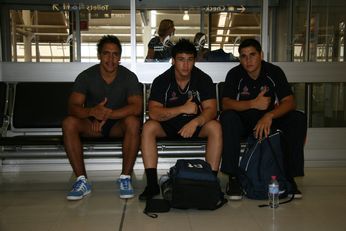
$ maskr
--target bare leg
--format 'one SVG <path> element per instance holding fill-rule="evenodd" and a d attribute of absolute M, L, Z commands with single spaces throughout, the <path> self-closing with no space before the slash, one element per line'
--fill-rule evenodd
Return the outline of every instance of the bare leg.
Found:
<path fill-rule="evenodd" d="M 87 176 L 84 163 L 82 146 L 80 138 L 80 134 L 87 134 L 92 136 L 90 130 L 91 122 L 87 119 L 79 119 L 73 116 L 69 116 L 64 119 L 62 126 L 64 142 L 64 147 L 75 175 L 78 176 L 82 175 Z M 94 136 L 98 136 L 95 133 Z"/>
<path fill-rule="evenodd" d="M 215 120 L 213 120 L 208 122 L 203 126 L 199 135 L 199 137 L 207 137 L 208 141 L 207 142 L 207 147 L 205 159 L 211 166 L 213 171 L 218 171 L 219 169 L 220 162 L 221 158 L 222 144 L 222 133 L 221 126 L 219 122 Z"/>
<path fill-rule="evenodd" d="M 119 125 L 116 124 L 112 129 L 110 135 L 115 137 L 119 137 L 124 136 L 122 147 L 123 162 L 122 167 L 122 174 L 127 175 L 131 175 L 136 159 L 139 150 L 140 138 L 140 129 L 141 123 L 139 118 L 134 116 L 129 116 L 120 121 Z"/>
<path fill-rule="evenodd" d="M 159 122 L 153 120 L 149 120 L 144 124 L 142 133 L 141 146 L 142 156 L 144 164 L 145 169 L 152 168 L 157 168 L 158 157 L 157 146 L 156 138 L 161 137 L 165 137 L 166 135 Z"/>

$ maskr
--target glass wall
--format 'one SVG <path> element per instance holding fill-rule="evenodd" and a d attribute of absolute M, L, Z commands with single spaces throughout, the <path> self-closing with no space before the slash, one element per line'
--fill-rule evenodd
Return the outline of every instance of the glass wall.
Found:
<path fill-rule="evenodd" d="M 148 45 L 151 39 L 158 35 L 159 23 L 165 19 L 171 19 L 174 23 L 175 32 L 170 34 L 170 41 L 173 45 L 178 39 L 184 37 L 193 41 L 199 31 L 205 36 L 196 37 L 196 45 L 200 52 L 198 61 L 217 62 L 238 61 L 238 47 L 241 40 L 247 38 L 255 38 L 262 41 L 262 0 L 244 1 L 242 6 L 238 1 L 230 1 L 226 4 L 220 4 L 221 1 L 201 1 L 200 5 L 193 1 L 173 6 L 165 7 L 140 3 L 136 10 L 136 47 L 131 47 L 131 28 L 130 1 L 117 5 L 103 5 L 99 4 L 85 5 L 81 3 L 77 5 L 46 3 L 45 7 L 33 5 L 18 5 L 8 10 L 9 21 L 7 26 L 9 33 L 2 33 L 2 41 L 8 39 L 11 50 L 6 61 L 21 62 L 98 62 L 96 44 L 102 35 L 111 34 L 118 36 L 123 46 L 122 62 L 129 62 L 133 60 L 131 56 L 132 49 L 136 49 L 136 62 L 145 62 L 148 52 Z M 268 44 L 268 60 L 272 62 L 345 62 L 345 46 L 346 0 L 310 0 L 306 1 L 296 0 L 277 0 L 269 1 Z M 345 126 L 345 116 L 346 112 L 345 101 L 346 95 L 344 83 L 328 83 L 326 78 L 326 83 L 297 83 L 291 84 L 300 110 L 310 109 L 310 127 Z M 312 99 L 306 105 L 306 98 Z"/>
<path fill-rule="evenodd" d="M 275 39 L 275 43 L 279 45 L 273 51 L 273 61 L 288 61 L 301 62 L 305 61 L 320 62 L 343 62 L 345 51 L 345 28 L 346 14 L 345 16 L 346 5 L 345 1 L 339 0 L 315 0 L 305 1 L 292 0 L 288 1 L 279 1 L 279 6 L 274 8 L 277 17 L 273 18 L 273 29 L 277 31 L 273 36 Z M 290 18 L 293 20 L 286 20 Z"/>
<path fill-rule="evenodd" d="M 12 55 L 11 60 L 15 62 L 69 62 L 70 58 L 70 45 L 68 40 L 70 28 L 69 27 L 69 14 L 65 12 L 52 12 L 33 10 L 10 10 L 11 41 Z"/>
<path fill-rule="evenodd" d="M 123 45 L 122 61 L 129 61 L 131 57 L 131 35 L 130 6 L 125 9 L 116 9 L 116 6 L 106 5 L 85 5 L 81 3 L 76 5 L 67 4 L 48 4 L 45 10 L 38 10 L 33 6 L 27 6 L 22 10 L 10 10 L 11 52 L 11 61 L 22 62 L 69 62 L 73 61 L 90 62 L 97 62 L 97 55 L 95 46 L 100 37 L 107 34 L 113 34 L 119 37 Z M 260 39 L 261 1 L 251 1 L 250 5 L 221 5 L 213 6 L 212 2 L 204 5 L 184 8 L 180 6 L 175 9 L 159 9 L 153 8 L 137 9 L 136 14 L 136 44 L 137 62 L 144 62 L 148 52 L 149 41 L 158 34 L 160 22 L 165 19 L 169 19 L 174 22 L 175 30 L 170 39 L 173 45 L 180 38 L 186 38 L 193 41 L 198 32 L 204 33 L 205 38 L 196 42 L 196 46 L 206 53 L 210 54 L 209 58 L 200 59 L 199 61 L 237 61 L 238 53 L 237 49 L 241 39 L 252 37 Z M 201 41 L 204 47 L 197 42 Z"/>

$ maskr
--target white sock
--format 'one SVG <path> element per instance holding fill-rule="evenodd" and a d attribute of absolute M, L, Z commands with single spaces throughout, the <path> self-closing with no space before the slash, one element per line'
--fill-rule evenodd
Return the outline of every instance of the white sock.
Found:
<path fill-rule="evenodd" d="M 80 180 L 87 181 L 87 178 L 83 175 L 79 175 L 81 176 L 77 177 L 76 181 Z"/>
<path fill-rule="evenodd" d="M 120 175 L 120 179 L 131 179 L 131 176 L 129 175 L 122 175 L 124 174 Z"/>

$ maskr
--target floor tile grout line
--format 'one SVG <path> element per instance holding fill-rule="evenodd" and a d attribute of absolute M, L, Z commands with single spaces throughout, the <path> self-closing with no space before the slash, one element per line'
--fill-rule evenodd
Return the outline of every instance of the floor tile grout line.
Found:
<path fill-rule="evenodd" d="M 119 225 L 119 231 L 122 231 L 123 226 L 126 212 L 128 199 L 125 199 L 125 201 L 122 213 L 121 221 Z"/>

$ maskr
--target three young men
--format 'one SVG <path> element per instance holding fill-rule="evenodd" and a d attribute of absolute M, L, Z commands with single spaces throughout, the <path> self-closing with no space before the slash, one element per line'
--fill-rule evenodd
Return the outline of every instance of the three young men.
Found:
<path fill-rule="evenodd" d="M 297 198 L 302 196 L 292 177 L 304 175 L 304 160 L 303 147 L 307 128 L 305 115 L 295 110 L 295 104 L 291 89 L 281 68 L 262 60 L 262 50 L 259 42 L 253 39 L 244 40 L 239 46 L 240 64 L 227 73 L 222 99 L 223 112 L 220 118 L 221 124 L 216 120 L 217 114 L 215 88 L 210 77 L 195 66 L 197 53 L 194 44 L 183 38 L 172 48 L 172 66 L 153 81 L 149 102 L 149 120 L 143 125 L 142 136 L 140 136 L 141 123 L 139 117 L 142 111 L 142 97 L 137 77 L 127 69 L 120 65 L 121 47 L 119 40 L 113 36 L 105 36 L 98 42 L 98 52 L 100 63 L 82 72 L 77 78 L 69 102 L 69 115 L 63 122 L 63 129 L 65 148 L 77 180 L 67 198 L 71 200 L 78 200 L 90 193 L 91 187 L 87 180 L 80 136 L 109 137 L 124 137 L 123 146 L 123 167 L 120 181 L 120 198 L 132 198 L 134 194 L 131 184 L 131 175 L 141 139 L 141 147 L 147 182 L 144 192 L 139 195 L 139 200 L 147 200 L 160 193 L 157 177 L 158 156 L 156 139 L 162 137 L 178 137 L 184 139 L 195 137 L 207 137 L 207 148 L 205 158 L 217 176 L 222 153 L 221 171 L 230 175 L 228 194 L 232 200 L 242 199 L 242 192 L 237 178 L 240 149 L 240 139 L 253 133 L 258 138 L 266 137 L 274 127 L 283 130 L 285 142 L 287 174 L 291 176 L 295 194 Z"/>

